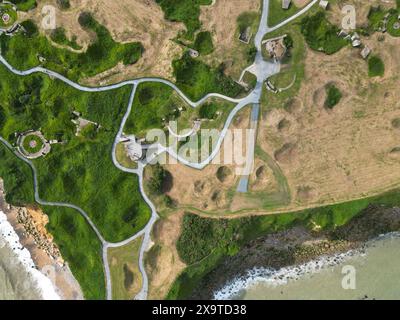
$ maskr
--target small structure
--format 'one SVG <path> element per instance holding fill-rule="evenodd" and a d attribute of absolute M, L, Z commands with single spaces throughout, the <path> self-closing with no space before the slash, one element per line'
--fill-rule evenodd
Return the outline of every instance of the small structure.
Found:
<path fill-rule="evenodd" d="M 366 46 L 362 49 L 361 53 L 360 53 L 363 59 L 367 59 L 371 52 L 371 49 L 367 46 Z"/>
<path fill-rule="evenodd" d="M 71 120 L 76 126 L 76 131 L 75 135 L 78 136 L 83 129 L 89 125 L 91 125 L 95 126 L 96 130 L 99 130 L 101 127 L 98 123 L 85 119 L 81 117 L 81 113 L 77 111 L 73 111 L 72 114 L 73 116 Z"/>
<path fill-rule="evenodd" d="M 267 51 L 271 58 L 275 59 L 276 60 L 281 60 L 284 56 L 287 50 L 286 46 L 285 45 L 284 40 L 287 35 L 284 35 L 279 37 L 266 40 L 263 41 L 262 44 L 265 44 L 266 51 Z"/>
<path fill-rule="evenodd" d="M 343 29 L 338 32 L 338 36 L 342 38 L 347 38 L 349 34 L 344 30 Z"/>
<path fill-rule="evenodd" d="M 51 147 L 49 142 L 48 142 L 40 131 L 29 130 L 23 133 L 17 133 L 17 148 L 20 153 L 25 157 L 29 159 L 36 159 L 43 156 L 47 155 L 51 151 Z"/>
<path fill-rule="evenodd" d="M 244 43 L 248 44 L 250 41 L 252 36 L 251 29 L 252 28 L 248 27 L 247 28 L 241 31 L 239 36 L 239 40 Z"/>
<path fill-rule="evenodd" d="M 134 161 L 138 161 L 142 159 L 144 155 L 142 145 L 139 140 L 138 142 L 133 134 L 128 136 L 124 136 L 122 142 L 124 144 L 126 153 L 131 160 Z"/>
<path fill-rule="evenodd" d="M 393 25 L 393 29 L 398 30 L 400 29 L 400 22 L 395 22 Z"/>
<path fill-rule="evenodd" d="M 352 46 L 354 47 L 358 47 L 362 44 L 359 36 L 357 32 L 355 32 L 351 37 Z"/>
<path fill-rule="evenodd" d="M 199 56 L 199 52 L 196 50 L 189 48 L 189 53 L 190 57 L 195 58 L 197 58 Z"/>
<path fill-rule="evenodd" d="M 319 6 L 325 10 L 327 10 L 329 7 L 329 1 L 325 0 L 322 0 L 319 2 Z"/>
<path fill-rule="evenodd" d="M 291 0 L 282 0 L 282 9 L 287 10 L 288 10 L 291 4 Z"/>

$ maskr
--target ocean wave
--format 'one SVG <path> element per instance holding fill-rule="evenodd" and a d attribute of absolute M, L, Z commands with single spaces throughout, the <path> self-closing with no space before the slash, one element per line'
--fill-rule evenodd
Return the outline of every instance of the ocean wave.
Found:
<path fill-rule="evenodd" d="M 21 245 L 20 240 L 17 234 L 10 223 L 9 223 L 5 214 L 0 210 L 0 246 L 8 245 L 16 255 L 17 259 L 24 267 L 28 274 L 32 277 L 32 281 L 41 294 L 42 298 L 45 300 L 59 300 L 60 296 L 56 292 L 51 280 L 38 270 L 37 269 L 32 259 L 30 252 L 25 248 Z"/>
<path fill-rule="evenodd" d="M 328 256 L 324 256 L 300 265 L 281 268 L 277 269 L 258 267 L 248 270 L 244 276 L 238 277 L 219 290 L 214 293 L 214 300 L 227 300 L 239 295 L 241 291 L 249 288 L 254 285 L 261 283 L 265 283 L 272 286 L 284 285 L 288 283 L 288 281 L 300 279 L 303 275 L 317 273 L 325 269 L 341 264 L 355 255 L 365 255 L 365 251 L 361 249 L 359 250 L 351 250 L 344 253 Z"/>

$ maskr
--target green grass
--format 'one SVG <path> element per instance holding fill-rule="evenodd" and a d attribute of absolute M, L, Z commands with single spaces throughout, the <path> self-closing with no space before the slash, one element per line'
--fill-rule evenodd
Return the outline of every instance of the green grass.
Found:
<path fill-rule="evenodd" d="M 16 5 L 18 10 L 23 11 L 28 11 L 36 7 L 37 5 L 36 0 L 12 0 L 11 2 L 15 4 Z"/>
<path fill-rule="evenodd" d="M 93 19 L 91 15 L 86 12 L 80 15 L 79 21 L 83 28 L 96 33 L 96 39 L 89 46 L 86 52 L 82 53 L 76 53 L 69 50 L 52 46 L 47 37 L 38 33 L 32 22 L 29 23 L 31 32 L 27 35 L 21 32 L 12 37 L 8 37 L 4 35 L 0 36 L 0 42 L 2 53 L 8 61 L 15 67 L 19 69 L 27 69 L 37 66 L 39 63 L 38 55 L 46 59 L 42 66 L 58 72 L 73 80 L 77 80 L 95 75 L 113 67 L 119 62 L 126 64 L 133 64 L 141 57 L 143 49 L 142 45 L 137 42 L 123 44 L 115 42 L 106 28 Z"/>
<path fill-rule="evenodd" d="M 23 141 L 23 149 L 27 152 L 31 154 L 37 153 L 38 152 L 42 149 L 43 145 L 41 138 L 35 135 L 29 135 L 25 137 Z M 31 141 L 32 143 L 33 141 L 36 145 L 33 147 L 30 146 Z"/>
<path fill-rule="evenodd" d="M 110 269 L 112 285 L 112 296 L 113 300 L 132 300 L 139 291 L 142 284 L 142 277 L 138 266 L 140 245 L 144 237 L 141 237 L 122 247 L 108 249 L 108 258 Z"/>
<path fill-rule="evenodd" d="M 293 1 L 291 4 L 288 10 L 286 10 L 282 9 L 282 0 L 270 0 L 270 4 L 268 20 L 268 24 L 271 28 L 272 27 L 276 25 L 297 13 L 300 10 L 294 5 Z"/>
<path fill-rule="evenodd" d="M 17 12 L 13 9 L 12 5 L 8 4 L 0 4 L 0 27 L 5 28 L 11 27 L 15 22 L 17 19 Z M 8 14 L 10 17 L 10 19 L 8 23 L 4 23 L 1 17 L 2 17 L 3 14 Z"/>
<path fill-rule="evenodd" d="M 369 28 L 373 30 L 374 31 L 376 31 L 383 27 L 383 23 L 384 17 L 386 13 L 382 8 L 383 7 L 378 6 L 376 7 L 372 6 L 369 11 L 368 16 Z"/>
<path fill-rule="evenodd" d="M 101 258 L 101 245 L 96 235 L 85 220 L 83 219 L 77 211 L 67 208 L 41 207 L 49 217 L 49 223 L 46 228 L 52 233 L 55 241 L 59 247 L 63 257 L 68 263 L 74 275 L 79 282 L 86 299 L 105 299 L 105 287 L 103 269 Z M 11 204 L 18 206 L 31 205 L 37 206 L 34 200 L 32 171 L 29 166 L 20 160 L 8 149 L 2 144 L 0 144 L 0 177 L 3 179 L 6 192 L 6 201 Z"/>
<path fill-rule="evenodd" d="M 62 256 L 68 263 L 73 274 L 81 286 L 85 299 L 106 299 L 105 281 L 102 260 L 102 246 L 95 233 L 89 226 L 85 219 L 76 211 L 68 208 L 50 207 L 43 207 L 44 211 L 49 217 L 49 223 L 46 228 L 54 237 L 55 243 L 59 246 Z"/>
<path fill-rule="evenodd" d="M 173 64 L 174 75 L 176 78 L 176 83 L 183 92 L 191 99 L 197 101 L 209 93 L 220 93 L 234 98 L 243 92 L 243 88 L 224 74 L 223 69 L 215 69 L 200 61 L 192 58 L 186 52 L 181 58 L 173 61 L 172 66 Z"/>
<path fill-rule="evenodd" d="M 180 114 L 178 107 L 184 107 L 184 102 L 175 94 L 173 89 L 166 85 L 161 83 L 144 83 L 139 85 L 134 100 L 131 113 L 129 116 L 124 128 L 124 132 L 137 135 L 137 136 L 144 137 L 149 129 L 162 129 L 164 126 L 163 118 L 168 124 L 168 121 L 177 119 Z"/>
<path fill-rule="evenodd" d="M 161 7 L 165 15 L 166 19 L 171 21 L 184 23 L 186 27 L 186 32 L 183 36 L 186 38 L 191 39 L 193 38 L 194 34 L 201 26 L 199 19 L 200 13 L 200 5 L 210 5 L 212 2 L 212 0 L 155 0 Z"/>
<path fill-rule="evenodd" d="M 395 23 L 400 23 L 400 21 L 398 18 L 398 17 L 400 13 L 400 8 L 397 14 L 393 14 L 389 17 L 388 24 L 388 32 L 391 36 L 396 37 L 400 37 L 400 29 L 395 29 L 394 26 Z"/>
<path fill-rule="evenodd" d="M 310 48 L 314 50 L 323 52 L 327 54 L 333 54 L 337 52 L 348 44 L 346 40 L 337 36 L 339 29 L 338 27 L 333 25 L 327 20 L 325 16 L 325 12 L 320 11 L 315 14 L 311 16 L 304 17 L 301 21 L 301 31 L 304 36 L 306 41 Z"/>
<path fill-rule="evenodd" d="M 52 33 L 50 35 L 51 40 L 58 44 L 68 46 L 72 48 L 73 49 L 78 50 L 82 49 L 82 47 L 76 43 L 76 37 L 73 37 L 70 41 L 67 37 L 65 33 L 65 29 L 63 27 L 59 27 L 52 31 Z"/>
<path fill-rule="evenodd" d="M 122 143 L 118 143 L 116 147 L 116 158 L 119 163 L 123 166 L 127 168 L 137 169 L 137 163 L 131 160 L 126 153 L 124 144 Z"/>
<path fill-rule="evenodd" d="M 203 32 L 199 32 L 196 36 L 196 38 L 194 44 L 194 48 L 202 55 L 206 55 L 211 54 L 214 50 L 214 49 L 211 32 L 205 31 Z"/>
<path fill-rule="evenodd" d="M 325 107 L 331 109 L 339 103 L 342 97 L 342 93 L 341 92 L 335 85 L 331 84 L 326 87 L 326 92 L 327 96 L 325 102 Z"/>
<path fill-rule="evenodd" d="M 118 90 L 99 93 L 84 93 L 67 86 L 61 82 L 39 75 L 20 77 L 13 75 L 1 65 L 0 70 L 0 104 L 3 108 L 6 120 L 0 130 L 0 134 L 11 142 L 15 142 L 14 133 L 40 127 L 46 139 L 62 139 L 66 144 L 53 145 L 51 151 L 46 157 L 35 160 L 35 164 L 38 170 L 38 179 L 41 197 L 49 201 L 57 201 L 73 203 L 87 212 L 107 240 L 118 241 L 125 239 L 143 228 L 150 216 L 150 211 L 139 192 L 137 177 L 123 172 L 114 167 L 111 157 L 112 144 L 128 103 L 131 87 L 125 87 Z M 102 128 L 95 136 L 85 137 L 75 137 L 75 126 L 70 120 L 72 110 L 80 111 L 85 118 L 101 124 Z"/>
<path fill-rule="evenodd" d="M 181 273 L 172 286 L 167 296 L 168 299 L 183 299 L 188 298 L 199 283 L 208 273 L 214 269 L 228 256 L 236 254 L 246 243 L 261 236 L 289 228 L 297 225 L 301 225 L 311 229 L 317 225 L 323 230 L 332 230 L 347 223 L 370 204 L 378 204 L 393 207 L 400 205 L 399 189 L 378 196 L 317 208 L 292 213 L 224 220 L 202 218 L 196 215 L 188 214 L 184 216 L 181 235 L 177 243 L 178 252 L 182 260 L 188 264 L 187 268 Z"/>
<path fill-rule="evenodd" d="M 380 57 L 376 56 L 371 56 L 368 60 L 368 73 L 369 77 L 374 77 L 383 76 L 385 71 L 385 68 L 384 63 Z"/>

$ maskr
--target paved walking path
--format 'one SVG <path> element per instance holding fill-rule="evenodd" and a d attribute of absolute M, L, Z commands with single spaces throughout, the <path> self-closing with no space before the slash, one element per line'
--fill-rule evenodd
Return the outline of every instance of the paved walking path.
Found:
<path fill-rule="evenodd" d="M 159 152 L 153 155 L 153 159 L 163 152 L 167 152 L 185 165 L 198 169 L 202 169 L 209 164 L 218 153 L 228 129 L 233 119 L 240 110 L 250 104 L 259 104 L 264 80 L 270 76 L 279 72 L 280 68 L 279 64 L 264 61 L 261 51 L 261 41 L 265 35 L 285 25 L 310 9 L 318 0 L 314 0 L 307 6 L 292 17 L 272 28 L 268 27 L 267 22 L 269 10 L 269 0 L 263 0 L 263 11 L 258 31 L 255 37 L 255 44 L 258 51 L 255 58 L 254 67 L 256 71 L 257 83 L 254 89 L 247 97 L 240 99 L 235 99 L 216 93 L 209 93 L 197 102 L 191 101 L 176 85 L 167 80 L 158 78 L 143 78 L 124 81 L 119 83 L 100 87 L 90 87 L 81 85 L 72 81 L 60 74 L 42 67 L 37 67 L 23 71 L 18 70 L 9 64 L 0 52 L 0 62 L 14 74 L 22 76 L 26 76 L 36 73 L 42 73 L 59 80 L 78 90 L 86 92 L 100 92 L 112 90 L 127 86 L 132 86 L 128 106 L 114 141 L 111 155 L 113 163 L 117 168 L 125 172 L 138 175 L 140 193 L 151 210 L 151 218 L 143 229 L 129 238 L 117 243 L 110 243 L 105 240 L 96 226 L 85 211 L 76 205 L 62 202 L 51 202 L 40 199 L 37 170 L 32 162 L 24 157 L 11 146 L 9 142 L 0 136 L 0 141 L 20 159 L 29 165 L 33 171 L 35 201 L 40 205 L 47 206 L 67 207 L 78 211 L 85 219 L 96 234 L 102 244 L 102 256 L 106 281 L 107 299 L 112 299 L 112 287 L 110 271 L 107 255 L 107 249 L 123 246 L 140 237 L 144 236 L 140 249 L 139 258 L 139 269 L 143 278 L 141 290 L 135 299 L 146 299 L 148 294 L 148 279 L 144 264 L 144 255 L 150 244 L 152 227 L 159 217 L 155 207 L 144 191 L 143 182 L 143 172 L 145 167 L 150 161 L 139 162 L 138 169 L 125 168 L 116 160 L 116 146 L 121 141 L 123 129 L 131 111 L 137 87 L 140 83 L 151 82 L 163 83 L 173 88 L 185 102 L 195 109 L 211 97 L 217 97 L 237 104 L 229 115 L 221 132 L 216 146 L 209 157 L 200 163 L 192 163 L 182 158 L 171 148 L 159 146 Z"/>

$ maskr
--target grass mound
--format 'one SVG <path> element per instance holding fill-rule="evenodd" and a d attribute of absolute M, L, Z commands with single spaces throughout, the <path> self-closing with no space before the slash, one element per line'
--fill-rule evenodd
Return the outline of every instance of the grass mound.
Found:
<path fill-rule="evenodd" d="M 333 84 L 330 84 L 326 86 L 326 99 L 324 105 L 327 108 L 331 109 L 339 103 L 342 97 L 342 94 L 340 90 Z"/>
<path fill-rule="evenodd" d="M 339 29 L 335 26 L 330 23 L 326 18 L 324 12 L 319 12 L 312 16 L 307 16 L 301 20 L 301 31 L 304 36 L 306 41 L 310 48 L 314 50 L 323 52 L 327 54 L 333 54 L 337 52 L 349 43 L 344 39 L 337 36 Z"/>
<path fill-rule="evenodd" d="M 371 56 L 368 61 L 368 73 L 369 77 L 376 77 L 383 76 L 385 71 L 385 68 L 384 63 L 380 57 L 376 56 Z"/>
<path fill-rule="evenodd" d="M 194 48 L 202 55 L 206 55 L 211 54 L 214 50 L 214 49 L 211 32 L 205 31 L 197 34 L 196 39 L 194 44 Z"/>

